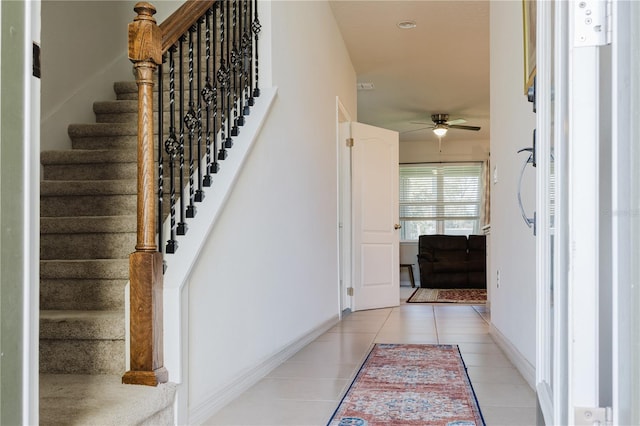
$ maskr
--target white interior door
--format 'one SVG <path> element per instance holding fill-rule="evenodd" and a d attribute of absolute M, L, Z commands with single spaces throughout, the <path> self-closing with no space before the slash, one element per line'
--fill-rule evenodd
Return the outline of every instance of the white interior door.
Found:
<path fill-rule="evenodd" d="M 358 310 L 379 308 L 399 305 L 399 201 L 398 189 L 399 145 L 397 132 L 353 122 L 351 126 L 351 136 L 353 140 L 352 155 L 352 176 L 353 290 L 352 310 Z"/>

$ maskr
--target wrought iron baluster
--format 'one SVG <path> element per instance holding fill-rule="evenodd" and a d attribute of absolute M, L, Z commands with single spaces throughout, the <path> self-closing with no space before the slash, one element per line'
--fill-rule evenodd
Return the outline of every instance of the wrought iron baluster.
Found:
<path fill-rule="evenodd" d="M 238 94 L 238 82 L 237 77 L 239 65 L 241 58 L 238 46 L 238 39 L 237 35 L 238 23 L 237 0 L 232 0 L 232 25 L 231 29 L 232 33 L 232 49 L 230 55 L 230 59 L 233 75 L 231 88 L 233 96 L 233 127 L 231 131 L 231 136 L 238 136 L 239 132 L 239 114 L 238 107 L 239 109 Z"/>
<path fill-rule="evenodd" d="M 158 182 L 157 197 L 158 201 L 157 222 L 158 243 L 157 245 L 159 253 L 162 253 L 163 239 L 163 191 L 164 187 L 163 183 L 164 175 L 164 169 L 163 152 L 162 148 L 163 144 L 163 79 L 163 64 L 159 64 L 157 69 L 158 87 L 158 155 L 157 159 L 158 163 Z M 163 56 L 162 62 L 164 62 L 167 57 Z"/>
<path fill-rule="evenodd" d="M 226 93 L 228 82 L 228 71 L 225 59 L 225 20 L 224 1 L 220 5 L 220 16 L 219 20 L 220 36 L 220 65 L 216 75 L 219 84 L 220 94 L 220 112 L 221 116 L 220 127 L 220 149 L 218 153 L 218 160 L 225 160 L 228 154 L 226 148 L 225 129 L 228 118 L 225 107 Z"/>
<path fill-rule="evenodd" d="M 178 223 L 177 232 L 178 235 L 185 235 L 188 229 L 185 218 L 186 214 L 185 208 L 184 177 L 185 155 L 184 157 L 185 145 L 184 141 L 185 129 L 184 121 L 181 119 L 180 124 L 179 150 L 180 158 L 179 171 L 180 169 L 179 178 L 180 222 Z M 184 35 L 180 38 L 179 45 L 179 61 L 180 65 L 179 82 L 179 94 L 180 99 L 179 112 L 181 118 L 184 116 L 184 43 L 186 39 Z"/>
<path fill-rule="evenodd" d="M 252 30 L 255 39 L 254 43 L 255 71 L 255 85 L 253 91 L 253 97 L 260 97 L 259 80 L 259 66 L 258 49 L 258 45 L 259 33 L 261 29 L 261 25 L 259 21 L 258 14 L 258 0 L 253 0 L 254 6 L 254 20 L 252 24 Z"/>
<path fill-rule="evenodd" d="M 195 97 L 197 101 L 197 125 L 198 129 L 197 148 L 197 157 L 196 161 L 197 167 L 197 189 L 195 193 L 195 202 L 202 202 L 205 195 L 203 189 L 202 156 L 202 136 L 203 130 L 202 105 L 200 95 L 202 91 L 201 76 L 202 70 L 201 61 L 202 57 L 201 46 L 202 45 L 201 32 L 203 18 L 200 18 L 197 23 L 197 85 Z"/>
<path fill-rule="evenodd" d="M 242 96 L 241 96 L 243 104 L 241 119 L 244 125 L 244 116 L 249 115 L 250 113 L 250 109 L 249 100 L 251 87 L 250 83 L 251 63 L 251 58 L 252 54 L 251 49 L 251 41 L 250 30 L 251 18 L 249 14 L 248 0 L 243 0 L 242 3 L 243 7 L 241 31 L 242 31 L 241 43 L 242 61 Z"/>
<path fill-rule="evenodd" d="M 211 39 L 210 22 L 213 9 L 209 9 L 205 16 L 205 52 L 206 58 L 205 75 L 205 85 L 201 92 L 202 98 L 205 104 L 206 128 L 206 153 L 205 168 L 206 173 L 203 180 L 203 186 L 210 187 L 212 183 L 211 170 L 211 125 L 211 105 L 214 95 L 214 91 L 211 85 L 210 69 L 211 53 Z"/>
<path fill-rule="evenodd" d="M 193 85 L 194 75 L 194 63 L 193 34 L 196 29 L 194 25 L 189 29 L 188 44 L 188 58 L 189 102 L 189 109 L 184 117 L 184 121 L 189 133 L 188 137 L 189 141 L 189 204 L 186 213 L 187 218 L 194 218 L 196 213 L 195 200 L 194 175 L 194 143 L 195 131 L 197 124 L 197 116 L 194 107 L 195 106 L 193 93 L 194 89 Z"/>
<path fill-rule="evenodd" d="M 212 38 L 211 42 L 212 48 L 212 68 L 210 76 L 213 91 L 212 95 L 213 97 L 212 101 L 213 105 L 212 111 L 213 131 L 212 135 L 213 143 L 213 162 L 210 166 L 209 172 L 213 173 L 217 173 L 220 168 L 218 150 L 218 97 L 217 72 L 218 67 L 216 65 L 217 61 L 216 48 L 217 43 L 216 40 L 216 35 L 215 26 L 218 22 L 217 14 L 217 10 L 219 6 L 219 2 L 215 2 L 213 7 L 212 20 L 214 30 L 212 33 Z"/>
<path fill-rule="evenodd" d="M 249 86 L 248 90 L 249 94 L 248 100 L 247 102 L 249 106 L 254 106 L 253 88 L 254 84 L 253 70 L 254 72 L 253 59 L 253 49 L 254 49 L 252 36 L 253 32 L 253 0 L 247 0 L 249 4 L 248 5 L 248 16 L 249 20 L 248 25 L 249 39 L 249 43 L 251 44 L 249 60 L 249 68 L 248 72 L 249 80 Z"/>
<path fill-rule="evenodd" d="M 245 122 L 244 115 L 244 45 L 243 41 L 244 29 L 245 13 L 246 13 L 244 0 L 240 0 L 239 6 L 237 30 L 238 42 L 237 46 L 238 48 L 238 65 L 237 63 L 238 73 L 237 94 L 238 112 L 237 123 L 239 127 L 244 126 Z"/>
<path fill-rule="evenodd" d="M 175 132 L 175 64 L 174 55 L 177 47 L 173 46 L 169 49 L 169 135 L 164 144 L 164 149 L 167 154 L 169 159 L 170 183 L 170 238 L 167 242 L 165 249 L 166 253 L 175 253 L 178 247 L 176 236 L 176 219 L 175 208 L 176 202 L 175 179 L 175 163 L 176 157 L 180 150 L 180 145 Z M 159 151 L 162 152 L 162 146 Z"/>
<path fill-rule="evenodd" d="M 227 31 L 225 48 L 227 67 L 225 105 L 226 109 L 225 113 L 227 118 L 226 123 L 226 131 L 227 137 L 224 141 L 225 148 L 231 148 L 233 144 L 231 136 L 232 134 L 232 128 L 231 111 L 232 107 L 231 102 L 232 99 L 231 94 L 231 78 L 233 65 L 231 61 L 231 24 L 230 26 L 231 18 L 231 11 L 230 13 L 231 4 L 228 0 L 224 2 L 227 9 L 225 13 Z"/>

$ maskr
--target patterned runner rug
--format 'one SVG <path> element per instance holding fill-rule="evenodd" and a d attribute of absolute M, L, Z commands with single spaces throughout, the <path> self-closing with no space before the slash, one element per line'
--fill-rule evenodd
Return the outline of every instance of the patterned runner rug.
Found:
<path fill-rule="evenodd" d="M 485 304 L 487 298 L 486 293 L 486 289 L 441 289 L 419 288 L 408 298 L 407 303 L 449 303 L 472 304 Z"/>
<path fill-rule="evenodd" d="M 381 344 L 376 344 L 368 356 L 346 394 L 329 422 L 328 426 L 420 425 L 459 426 L 484 425 L 484 421 L 457 345 Z"/>

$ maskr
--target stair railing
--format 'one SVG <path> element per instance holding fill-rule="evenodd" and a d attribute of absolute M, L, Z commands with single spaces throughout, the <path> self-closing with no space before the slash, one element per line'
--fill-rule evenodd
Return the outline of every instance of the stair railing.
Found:
<path fill-rule="evenodd" d="M 123 375 L 122 383 L 154 385 L 168 381 L 168 373 L 163 364 L 162 330 L 163 254 L 175 253 L 178 248 L 178 236 L 187 235 L 187 219 L 196 217 L 196 203 L 204 201 L 205 189 L 213 184 L 213 176 L 218 172 L 244 121 L 260 92 L 258 85 L 258 37 L 260 30 L 256 0 L 189 0 L 161 24 L 157 25 L 154 16 L 156 9 L 151 3 L 139 2 L 133 7 L 137 15 L 129 26 L 129 58 L 132 62 L 138 88 L 138 135 L 137 236 L 136 251 L 130 255 L 130 370 Z M 162 225 L 168 215 L 168 236 L 165 244 Z M 153 108 L 154 88 L 157 77 L 157 109 Z M 155 125 L 154 109 L 157 113 L 157 128 Z M 169 73 L 163 72 L 166 64 Z M 168 100 L 168 112 L 164 112 Z"/>

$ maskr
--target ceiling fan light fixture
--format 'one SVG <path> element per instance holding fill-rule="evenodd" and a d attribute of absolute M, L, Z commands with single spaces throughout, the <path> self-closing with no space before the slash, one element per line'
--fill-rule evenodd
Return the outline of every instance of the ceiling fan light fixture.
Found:
<path fill-rule="evenodd" d="M 433 129 L 434 134 L 439 137 L 442 137 L 446 135 L 447 131 L 448 130 L 446 125 L 441 123 L 437 123 Z"/>

